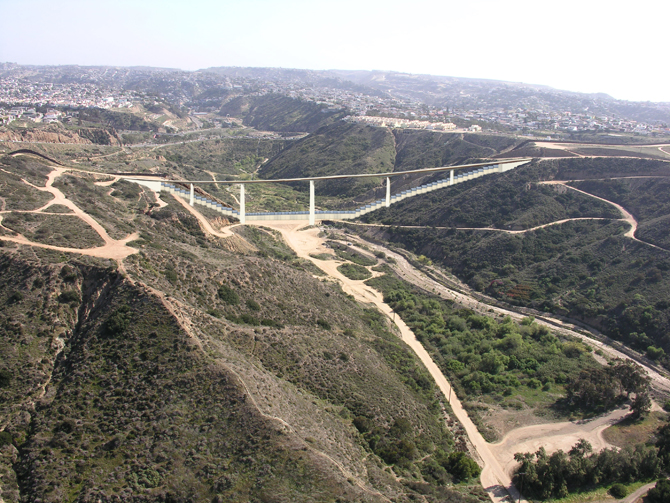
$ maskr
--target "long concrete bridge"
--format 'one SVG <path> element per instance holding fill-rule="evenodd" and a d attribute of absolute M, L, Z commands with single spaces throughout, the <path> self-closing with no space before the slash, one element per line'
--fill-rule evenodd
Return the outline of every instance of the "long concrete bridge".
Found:
<path fill-rule="evenodd" d="M 511 159 L 455 166 L 447 166 L 406 171 L 366 174 L 340 175 L 313 177 L 255 180 L 175 180 L 167 181 L 127 176 L 123 176 L 126 180 L 145 186 L 158 193 L 168 192 L 188 199 L 191 206 L 198 204 L 219 212 L 228 217 L 237 218 L 242 224 L 255 220 L 308 220 L 310 225 L 314 225 L 317 220 L 343 220 L 354 219 L 407 198 L 426 193 L 493 173 L 501 173 L 515 168 L 530 161 L 530 159 L 518 159 Z M 355 209 L 346 211 L 322 210 L 315 210 L 315 195 L 314 182 L 318 180 L 326 180 L 386 177 L 386 197 Z M 246 212 L 245 193 L 245 185 L 250 184 L 285 183 L 286 182 L 309 182 L 310 194 L 309 211 L 293 212 Z M 194 184 L 240 184 L 239 211 L 195 193 Z M 434 172 L 449 172 L 449 177 L 438 181 L 422 185 L 391 196 L 391 177 L 430 173 Z M 185 185 L 191 190 L 181 188 Z M 460 174 L 454 174 L 458 170 Z"/>

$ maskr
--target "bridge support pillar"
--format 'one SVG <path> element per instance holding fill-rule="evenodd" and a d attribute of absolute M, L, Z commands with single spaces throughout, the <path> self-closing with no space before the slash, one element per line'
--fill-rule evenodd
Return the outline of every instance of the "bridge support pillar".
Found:
<path fill-rule="evenodd" d="M 314 181 L 310 179 L 309 195 L 310 193 L 309 212 L 309 225 L 315 225 L 315 192 Z"/>
<path fill-rule="evenodd" d="M 388 207 L 390 206 L 390 202 L 391 194 L 390 195 L 391 189 L 391 184 L 390 177 L 386 177 L 386 197 L 385 206 Z"/>
<path fill-rule="evenodd" d="M 246 219 L 245 202 L 245 184 L 240 184 L 240 204 L 239 219 L 241 224 L 245 224 Z"/>
<path fill-rule="evenodd" d="M 454 184 L 454 169 L 450 170 L 450 182 L 449 184 L 450 186 Z"/>
<path fill-rule="evenodd" d="M 194 185 L 192 184 L 190 184 L 190 190 L 189 205 L 193 207 L 194 205 Z"/>

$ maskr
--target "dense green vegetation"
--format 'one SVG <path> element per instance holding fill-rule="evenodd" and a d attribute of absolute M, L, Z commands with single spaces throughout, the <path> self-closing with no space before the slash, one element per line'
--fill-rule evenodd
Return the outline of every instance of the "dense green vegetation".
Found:
<path fill-rule="evenodd" d="M 337 267 L 337 270 L 343 274 L 343 275 L 352 280 L 364 280 L 370 278 L 372 274 L 370 272 L 367 268 L 356 264 L 349 263 L 345 263 Z"/>
<path fill-rule="evenodd" d="M 620 212 L 611 205 L 597 199 L 563 188 L 546 185 L 536 185 L 536 181 L 560 175 L 546 168 L 547 162 L 520 167 L 507 173 L 491 175 L 403 201 L 364 216 L 362 220 L 368 222 L 378 222 L 388 225 L 413 225 L 459 227 L 491 227 L 516 230 L 529 228 L 563 219 L 588 217 L 621 218 Z"/>
<path fill-rule="evenodd" d="M 543 500 L 564 497 L 571 493 L 596 487 L 619 483 L 626 484 L 639 481 L 652 480 L 658 477 L 661 471 L 661 464 L 654 447 L 641 444 L 619 450 L 615 449 L 605 449 L 597 453 L 592 453 L 592 446 L 586 440 L 581 440 L 567 454 L 561 450 L 550 455 L 542 448 L 535 453 L 515 453 L 515 460 L 521 463 L 516 472 L 516 483 L 523 486 L 524 494 Z M 614 488 L 613 494 L 625 492 L 625 487 Z"/>
<path fill-rule="evenodd" d="M 377 259 L 368 256 L 343 243 L 337 241 L 329 240 L 325 243 L 335 251 L 336 255 L 342 259 L 352 262 L 361 266 L 373 266 L 377 264 Z"/>
<path fill-rule="evenodd" d="M 513 144 L 515 140 L 511 137 L 396 130 L 343 122 L 338 122 L 319 129 L 310 135 L 296 142 L 268 162 L 260 171 L 262 176 L 268 178 L 283 178 L 345 174 L 375 173 L 417 169 L 463 163 L 469 160 L 492 156 Z M 354 180 L 338 180 L 316 185 L 316 195 L 343 198 L 359 196 L 361 200 L 381 197 L 384 191 L 379 178 Z M 416 176 L 393 180 L 394 193 L 427 178 Z M 330 201 L 331 206 L 338 207 L 336 201 Z M 302 186 L 295 186 L 299 190 L 307 190 Z M 340 206 L 346 206 L 341 200 Z"/>
<path fill-rule="evenodd" d="M 599 366 L 589 354 L 590 348 L 577 341 L 560 339 L 528 317 L 520 326 L 507 317 L 502 319 L 478 315 L 467 309 L 460 309 L 449 302 L 415 289 L 390 274 L 386 274 L 365 282 L 384 293 L 384 299 L 413 331 L 451 382 L 459 396 L 473 398 L 479 396 L 512 410 L 519 407 L 552 406 L 558 411 L 582 410 L 587 413 L 595 413 L 596 409 L 573 400 L 563 401 L 567 384 L 578 380 L 582 371 L 596 371 Z M 612 393 L 619 396 L 619 385 L 612 379 L 605 394 Z M 491 438 L 495 435 L 480 422 L 479 427 Z"/>
<path fill-rule="evenodd" d="M 670 480 L 663 478 L 659 479 L 655 487 L 649 491 L 647 498 L 650 503 L 664 503 L 670 500 Z"/>

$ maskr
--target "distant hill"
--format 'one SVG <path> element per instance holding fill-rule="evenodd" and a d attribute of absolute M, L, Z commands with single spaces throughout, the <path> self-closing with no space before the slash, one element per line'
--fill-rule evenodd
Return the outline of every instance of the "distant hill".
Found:
<path fill-rule="evenodd" d="M 296 99 L 277 94 L 269 94 L 262 96 L 239 96 L 230 100 L 223 105 L 219 113 L 224 116 L 229 115 L 235 117 L 242 118 L 244 124 L 260 130 L 287 132 L 312 132 L 325 125 L 330 124 L 347 115 L 346 110 L 331 110 L 326 106 L 315 103 Z"/>

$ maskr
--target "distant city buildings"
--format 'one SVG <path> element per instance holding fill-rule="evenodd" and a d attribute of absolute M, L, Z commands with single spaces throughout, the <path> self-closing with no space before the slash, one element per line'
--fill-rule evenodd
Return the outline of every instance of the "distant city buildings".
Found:
<path fill-rule="evenodd" d="M 378 126 L 401 128 L 417 128 L 442 131 L 461 129 L 475 132 L 487 129 L 513 132 L 545 134 L 593 131 L 598 132 L 649 134 L 670 134 L 668 124 L 639 122 L 619 117 L 614 113 L 592 113 L 588 107 L 576 108 L 574 102 L 553 96 L 554 101 L 540 100 L 529 91 L 515 102 L 521 106 L 510 106 L 508 96 L 515 91 L 502 85 L 484 92 L 473 82 L 466 92 L 462 90 L 447 100 L 454 103 L 448 107 L 428 105 L 401 91 L 386 92 L 370 89 L 368 94 L 364 88 L 343 83 L 337 86 L 310 84 L 300 80 L 272 80 L 253 77 L 235 77 L 206 72 L 188 72 L 152 69 L 147 70 L 95 67 L 76 67 L 76 76 L 68 75 L 68 82 L 61 78 L 65 71 L 56 67 L 45 67 L 22 74 L 20 65 L 0 64 L 0 69 L 15 71 L 17 76 L 8 71 L 0 79 L 0 125 L 7 125 L 17 120 L 39 123 L 70 122 L 74 115 L 69 109 L 93 107 L 108 109 L 124 109 L 139 104 L 150 106 L 163 100 L 179 108 L 188 110 L 191 117 L 217 114 L 225 101 L 240 96 L 250 97 L 277 94 L 322 105 L 324 112 L 347 111 L 347 120 Z"/>

